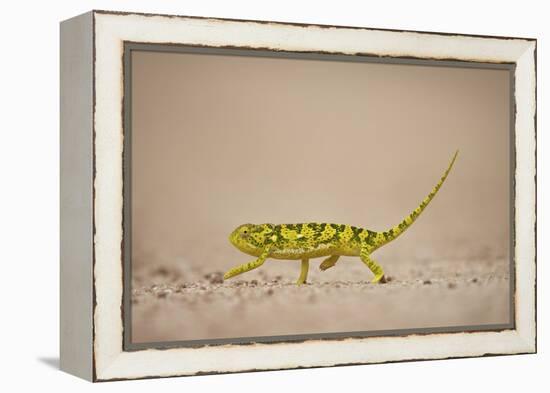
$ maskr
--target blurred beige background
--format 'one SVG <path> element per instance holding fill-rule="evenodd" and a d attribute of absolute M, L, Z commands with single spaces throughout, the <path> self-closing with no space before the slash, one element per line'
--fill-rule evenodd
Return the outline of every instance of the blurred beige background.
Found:
<path fill-rule="evenodd" d="M 435 264 L 449 276 L 456 276 L 462 269 L 500 260 L 499 270 L 508 280 L 510 176 L 509 167 L 510 85 L 508 71 L 500 70 L 210 55 L 145 52 L 134 52 L 132 78 L 132 248 L 135 286 L 163 283 L 151 278 L 159 268 L 179 271 L 175 281 L 184 283 L 209 272 L 221 272 L 252 259 L 232 247 L 227 239 L 234 227 L 244 223 L 336 222 L 382 231 L 398 223 L 417 206 L 437 182 L 457 148 L 460 154 L 451 174 L 433 202 L 408 232 L 373 255 L 390 276 L 402 271 L 400 279 L 407 280 L 404 265 L 422 271 L 422 262 Z M 483 323 L 496 298 L 500 307 L 490 323 L 508 322 L 508 286 L 504 285 L 486 295 L 488 304 L 475 316 L 466 309 L 463 319 L 453 314 L 453 323 Z M 346 258 L 334 268 L 324 273 L 314 273 L 309 281 L 370 280 L 370 272 L 355 258 Z M 153 335 L 145 325 L 146 318 L 134 313 L 134 340 L 166 340 L 198 338 L 181 329 Z M 199 329 L 196 334 L 209 337 L 232 335 L 292 334 L 297 326 L 281 322 L 281 328 L 234 331 Z M 267 261 L 260 270 L 278 272 L 288 283 L 296 281 L 300 267 L 292 262 Z M 409 326 L 406 318 L 398 324 L 398 314 L 384 328 Z M 237 278 L 244 280 L 261 279 L 259 270 Z M 427 314 L 424 325 L 446 323 Z M 336 327 L 350 330 L 365 330 L 364 324 Z M 360 270 L 352 277 L 347 277 L 349 264 Z M 303 332 L 310 332 L 307 321 L 302 322 Z M 174 313 L 164 315 L 161 310 L 157 318 L 170 318 Z M 318 270 L 314 260 L 310 270 Z"/>

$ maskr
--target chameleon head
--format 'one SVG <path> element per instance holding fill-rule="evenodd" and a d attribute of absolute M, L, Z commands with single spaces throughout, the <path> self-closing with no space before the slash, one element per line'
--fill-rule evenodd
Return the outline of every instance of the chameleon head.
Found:
<path fill-rule="evenodd" d="M 243 224 L 238 227 L 230 234 L 229 239 L 232 244 L 241 251 L 252 256 L 259 256 L 264 248 L 266 236 L 272 230 L 266 225 Z"/>

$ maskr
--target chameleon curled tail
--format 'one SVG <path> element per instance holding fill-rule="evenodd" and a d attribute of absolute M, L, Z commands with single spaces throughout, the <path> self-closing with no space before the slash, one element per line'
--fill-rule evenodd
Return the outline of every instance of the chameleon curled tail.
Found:
<path fill-rule="evenodd" d="M 425 209 L 435 196 L 445 181 L 453 166 L 459 152 L 457 149 L 449 165 L 441 178 L 437 184 L 428 195 L 415 210 L 414 210 L 404 219 L 397 225 L 386 231 L 377 233 L 373 250 L 378 248 L 394 240 L 409 228 L 416 220 Z"/>
<path fill-rule="evenodd" d="M 385 282 L 384 270 L 371 257 L 372 252 L 395 239 L 408 229 L 424 210 L 435 196 L 446 179 L 453 166 L 458 154 L 457 150 L 444 174 L 430 193 L 413 212 L 406 217 L 401 223 L 386 231 L 378 232 L 343 224 L 313 222 L 292 224 L 244 224 L 239 226 L 230 234 L 229 239 L 232 244 L 241 251 L 256 258 L 255 260 L 236 266 L 225 273 L 224 279 L 229 279 L 233 277 L 260 267 L 268 258 L 282 260 L 301 260 L 301 272 L 296 284 L 304 284 L 307 279 L 310 258 L 328 257 L 318 266 L 324 271 L 335 266 L 341 256 L 357 256 L 374 274 L 373 283 Z"/>

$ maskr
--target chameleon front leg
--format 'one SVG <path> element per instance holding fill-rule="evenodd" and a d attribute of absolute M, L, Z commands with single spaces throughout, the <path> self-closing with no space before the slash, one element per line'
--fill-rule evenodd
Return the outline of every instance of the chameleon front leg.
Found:
<path fill-rule="evenodd" d="M 265 261 L 269 255 L 270 247 L 266 247 L 262 252 L 260 256 L 255 260 L 235 267 L 231 269 L 224 274 L 224 280 L 260 267 Z"/>
<path fill-rule="evenodd" d="M 363 263 L 372 271 L 375 276 L 371 282 L 372 283 L 385 283 L 386 281 L 382 267 L 370 258 L 370 254 L 367 248 L 362 248 L 360 254 L 360 258 Z"/>
<path fill-rule="evenodd" d="M 309 267 L 309 259 L 305 258 L 301 260 L 301 271 L 300 276 L 295 284 L 300 285 L 306 283 Z"/>
<path fill-rule="evenodd" d="M 334 266 L 338 260 L 340 256 L 338 255 L 332 255 L 324 260 L 320 265 L 319 268 L 323 271 L 328 269 Z"/>

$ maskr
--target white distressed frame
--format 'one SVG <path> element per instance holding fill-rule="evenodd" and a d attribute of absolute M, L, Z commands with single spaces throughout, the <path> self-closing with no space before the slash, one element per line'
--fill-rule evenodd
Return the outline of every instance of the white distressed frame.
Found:
<path fill-rule="evenodd" d="M 150 15 L 93 12 L 94 68 L 94 154 L 95 166 L 94 189 L 94 291 L 93 380 L 125 379 L 210 373 L 326 366 L 359 363 L 373 363 L 417 359 L 431 359 L 499 354 L 531 353 L 536 351 L 536 256 L 535 241 L 536 219 L 536 130 L 535 126 L 536 114 L 536 40 L 516 39 L 348 28 L 343 27 L 299 26 L 288 24 Z M 123 322 L 121 311 L 123 288 L 122 254 L 123 186 L 122 160 L 123 146 L 123 41 L 151 43 L 170 43 L 213 46 L 255 47 L 289 51 L 335 52 L 342 54 L 368 54 L 382 56 L 516 63 L 515 82 L 516 115 L 515 119 L 516 151 L 515 214 L 516 244 L 515 251 L 516 269 L 515 317 L 516 329 L 496 332 L 453 333 L 387 337 L 355 338 L 331 341 L 311 340 L 304 343 L 288 343 L 244 345 L 226 345 L 196 348 L 151 349 L 123 352 Z"/>

